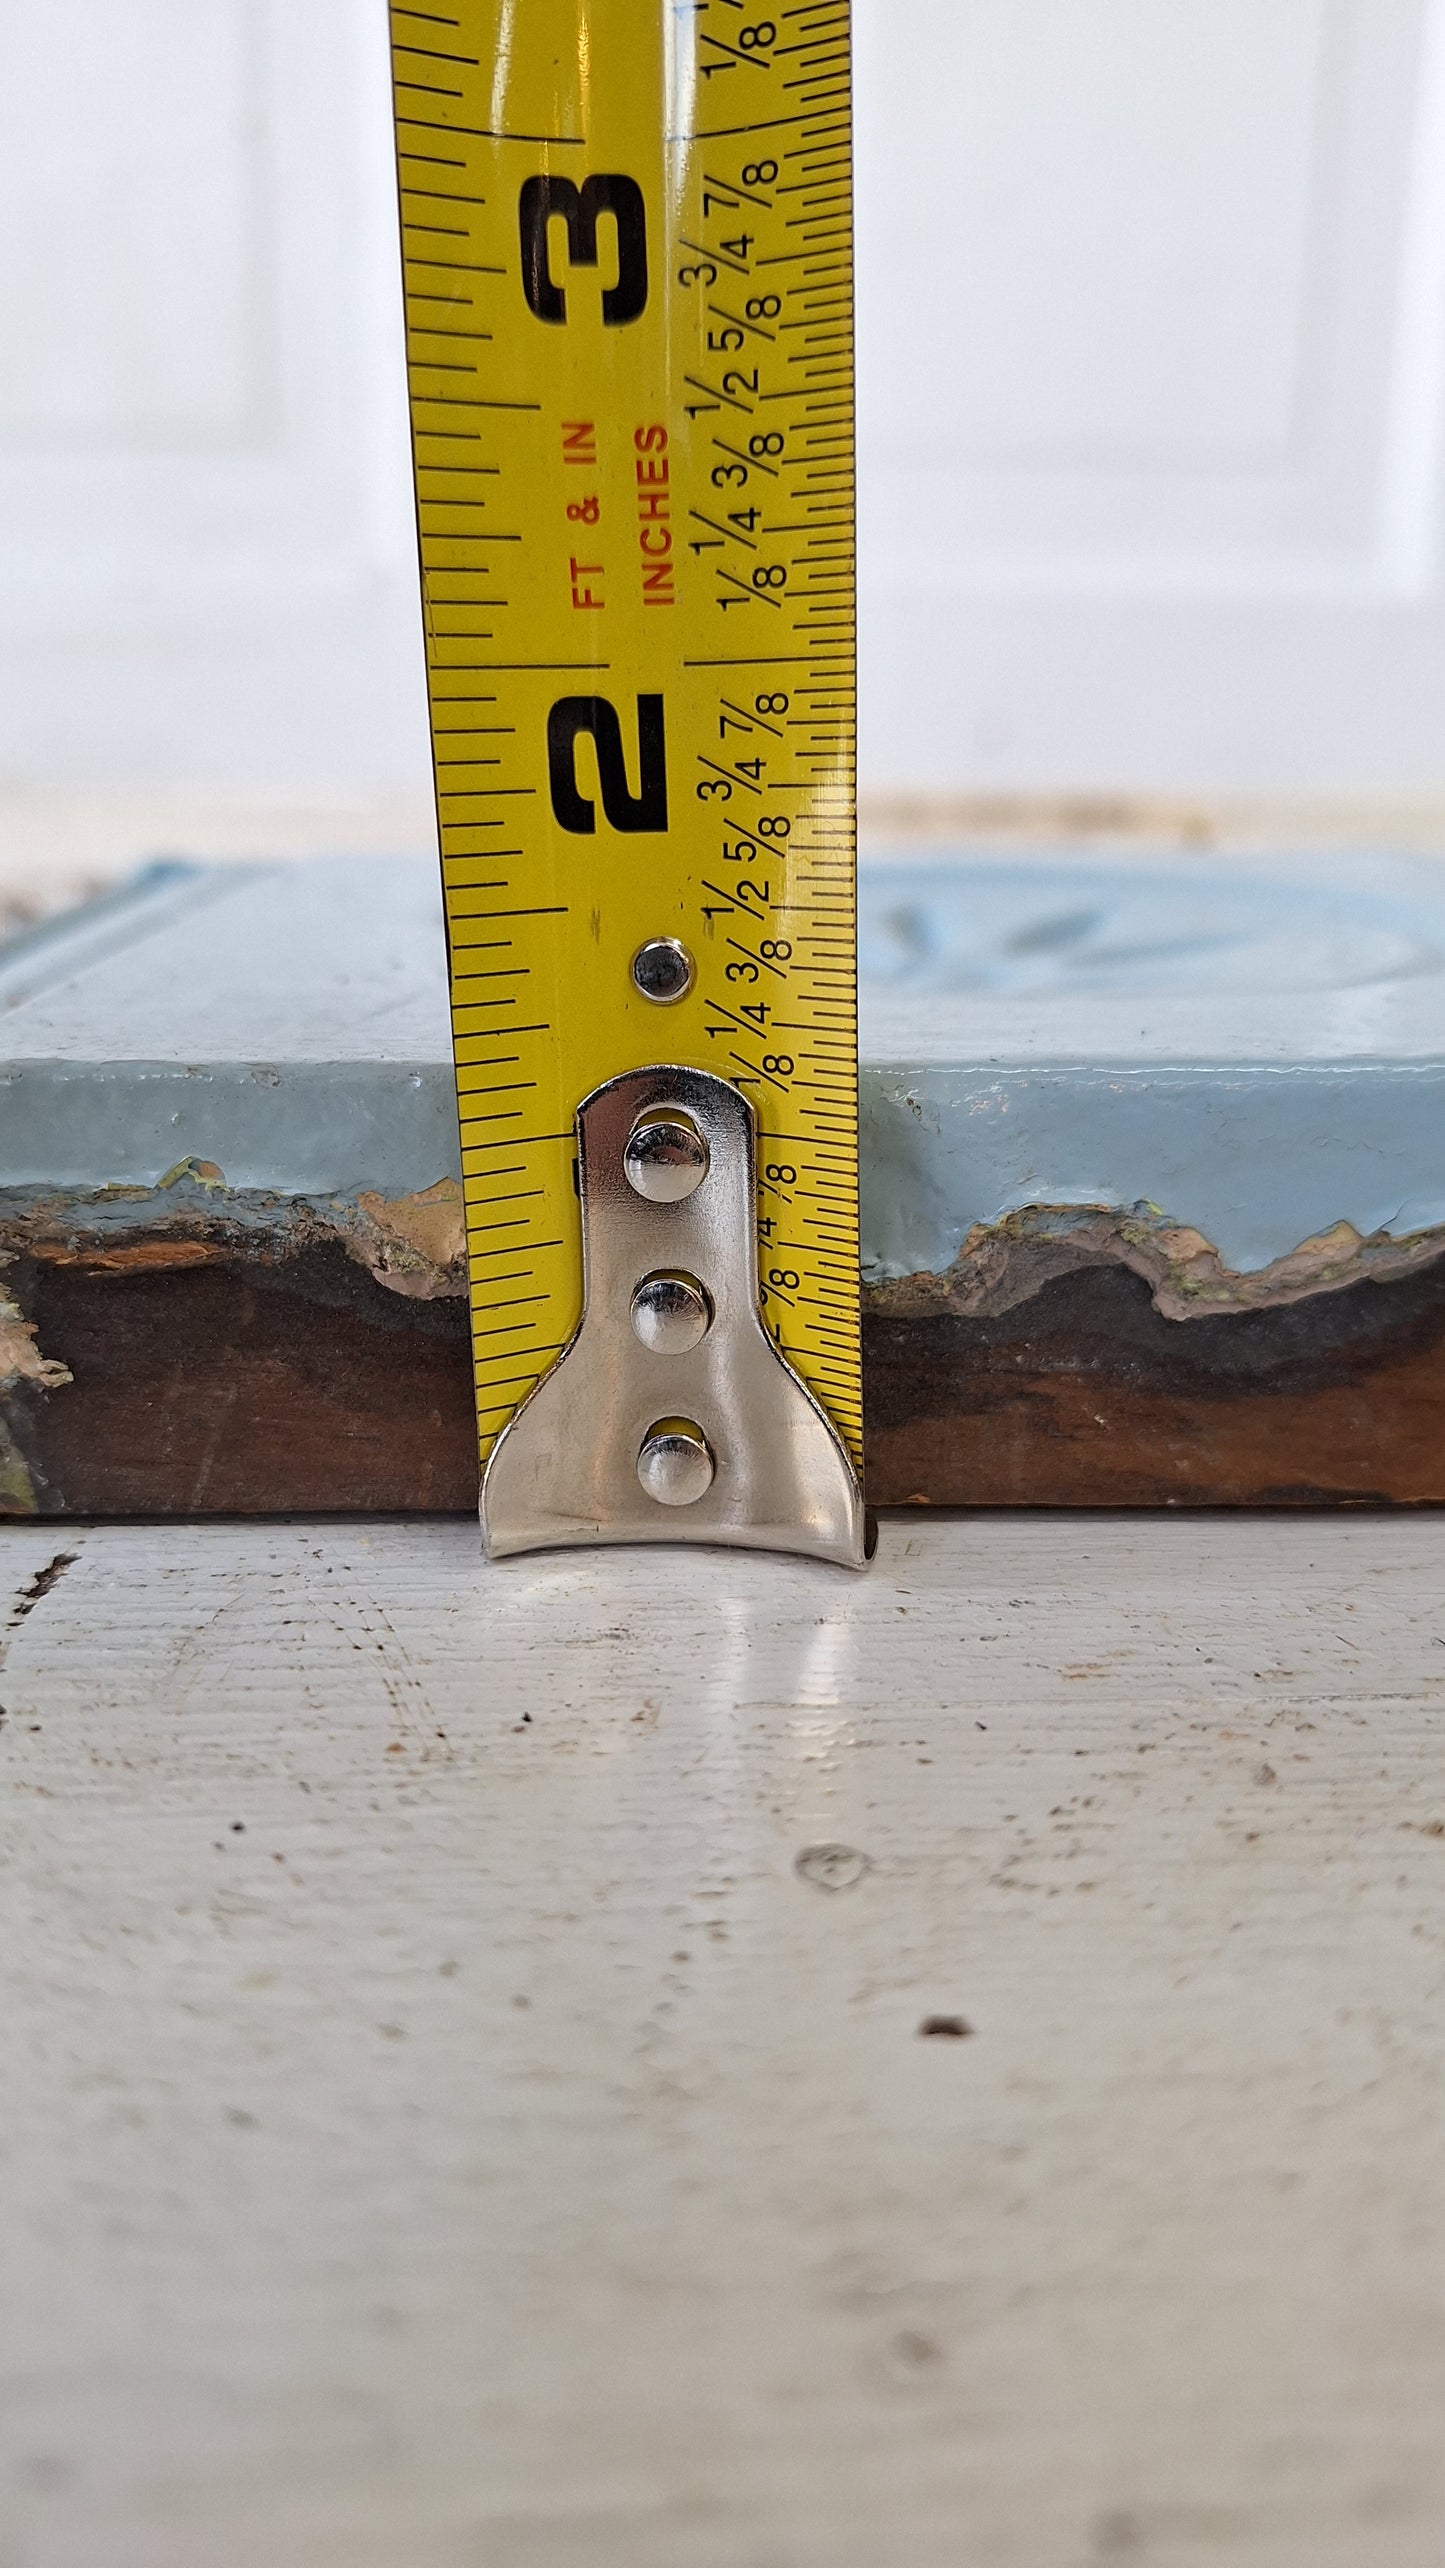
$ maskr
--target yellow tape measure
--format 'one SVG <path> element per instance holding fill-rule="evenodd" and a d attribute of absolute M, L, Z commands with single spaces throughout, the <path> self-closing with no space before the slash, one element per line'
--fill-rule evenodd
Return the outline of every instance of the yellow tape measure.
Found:
<path fill-rule="evenodd" d="M 658 1061 L 687 1065 L 733 1082 L 754 1106 L 762 1322 L 861 1464 L 854 841 L 855 663 L 850 99 L 847 1 L 678 0 L 394 0 L 391 9 L 410 388 L 431 713 L 451 968 L 482 1457 L 573 1335 L 583 1304 L 575 1113 L 598 1085 Z"/>

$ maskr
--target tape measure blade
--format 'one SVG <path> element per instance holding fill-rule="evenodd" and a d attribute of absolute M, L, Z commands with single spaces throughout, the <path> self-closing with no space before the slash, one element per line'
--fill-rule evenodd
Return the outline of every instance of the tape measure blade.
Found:
<path fill-rule="evenodd" d="M 861 1464 L 854 839 L 855 666 L 851 151 L 847 7 L 769 13 L 751 0 L 681 10 L 659 0 L 446 0 L 440 9 L 391 8 L 409 379 L 431 719 L 448 933 L 482 1455 L 576 1329 L 582 1286 L 573 1116 L 603 1081 L 662 1059 L 721 1074 L 751 1098 L 759 1123 L 759 1253 L 765 1323 Z M 665 1011 L 638 993 L 630 961 L 655 936 L 679 939 L 696 964 L 689 993 Z"/>

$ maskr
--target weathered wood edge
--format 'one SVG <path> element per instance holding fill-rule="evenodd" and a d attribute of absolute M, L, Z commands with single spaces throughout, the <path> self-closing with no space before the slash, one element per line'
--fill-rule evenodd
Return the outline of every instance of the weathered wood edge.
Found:
<path fill-rule="evenodd" d="M 1133 1213 L 1088 1213 L 1066 1234 L 1042 1215 L 982 1244 L 972 1268 L 864 1293 L 868 1490 L 873 1504 L 1094 1507 L 1415 1505 L 1445 1503 L 1445 1242 L 1326 1243 L 1279 1283 L 1274 1302 L 1233 1299 L 1178 1244 L 1195 1236 Z M 469 1356 L 459 1270 L 445 1264 L 449 1207 L 434 1194 L 403 1206 L 220 1196 L 201 1172 L 165 1199 L 120 1189 L 84 1207 L 28 1202 L 0 1219 L 4 1301 L 0 1301 L 0 1515 L 92 1517 L 470 1511 L 477 1500 Z"/>

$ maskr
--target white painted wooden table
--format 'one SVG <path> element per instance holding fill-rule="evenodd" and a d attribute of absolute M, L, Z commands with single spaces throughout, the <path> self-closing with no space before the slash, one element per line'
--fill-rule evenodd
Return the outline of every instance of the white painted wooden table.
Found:
<path fill-rule="evenodd" d="M 1092 1520 L 893 1521 L 870 1575 L 684 1555 L 556 1558 L 487 1571 L 467 1525 L 125 1529 L 60 1540 L 41 1526 L 5 1536 L 0 1821 L 3 2568 L 1108 2568 L 1439 2568 L 1445 2544 L 1445 1605 L 1438 1519 Z"/>

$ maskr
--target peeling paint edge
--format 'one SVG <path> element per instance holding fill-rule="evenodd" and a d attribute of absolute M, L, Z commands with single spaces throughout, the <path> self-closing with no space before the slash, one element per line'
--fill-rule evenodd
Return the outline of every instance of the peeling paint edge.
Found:
<path fill-rule="evenodd" d="M 220 1263 L 237 1253 L 277 1264 L 316 1246 L 339 1245 L 384 1288 L 408 1299 L 463 1297 L 467 1289 L 464 1212 L 460 1183 L 447 1177 L 418 1192 L 390 1198 L 374 1191 L 352 1196 L 302 1197 L 228 1188 L 209 1163 L 182 1163 L 158 1188 L 123 1186 L 86 1191 L 0 1190 L 0 1262 L 20 1258 L 111 1273 Z"/>
<path fill-rule="evenodd" d="M 17 1303 L 0 1286 L 0 1395 L 25 1382 L 47 1390 L 68 1385 L 73 1377 L 63 1362 L 45 1357 L 38 1348 L 36 1325 L 28 1320 Z M 0 1254 L 0 1265 L 10 1262 Z"/>
<path fill-rule="evenodd" d="M 86 1192 L 0 1191 L 0 1266 L 18 1257 L 112 1273 L 218 1264 L 237 1254 L 277 1264 L 317 1246 L 338 1245 L 384 1289 L 409 1300 L 461 1299 L 468 1289 L 461 1185 L 452 1177 L 410 1194 L 303 1197 L 231 1189 L 209 1167 L 169 1173 L 165 1189 L 118 1187 Z M 1257 1270 L 1232 1270 L 1205 1235 L 1146 1201 L 1129 1206 L 1035 1204 L 971 1229 L 947 1271 L 926 1270 L 862 1288 L 865 1312 L 890 1317 L 995 1318 L 1033 1297 L 1058 1277 L 1091 1266 L 1121 1264 L 1143 1280 L 1161 1317 L 1181 1321 L 1279 1308 L 1370 1281 L 1383 1284 L 1423 1271 L 1445 1257 L 1445 1226 L 1403 1236 L 1380 1232 L 1366 1236 L 1343 1220 Z M 0 1391 L 23 1381 L 59 1388 L 69 1375 L 40 1353 L 22 1312 L 0 1292 Z"/>
<path fill-rule="evenodd" d="M 1154 1309 L 1166 1319 L 1181 1321 L 1281 1308 L 1369 1281 L 1383 1284 L 1420 1272 L 1445 1258 L 1445 1228 L 1398 1237 L 1384 1232 L 1364 1236 L 1348 1221 L 1339 1222 L 1259 1269 L 1244 1272 L 1228 1267 L 1205 1235 L 1144 1201 L 1130 1207 L 1030 1205 L 969 1231 L 952 1266 L 943 1274 L 925 1271 L 864 1289 L 864 1306 L 870 1313 L 901 1318 L 947 1315 L 981 1319 L 1000 1317 L 1061 1276 L 1092 1266 L 1123 1265 L 1147 1283 Z"/>
<path fill-rule="evenodd" d="M 37 1342 L 37 1330 L 10 1295 L 0 1285 L 0 1402 L 21 1385 L 30 1385 L 47 1391 L 68 1386 L 74 1379 L 67 1365 L 42 1355 Z M 0 1517 L 25 1517 L 39 1515 L 39 1498 L 29 1464 L 0 1406 Z M 0 1254 L 0 1267 L 10 1261 Z"/>

